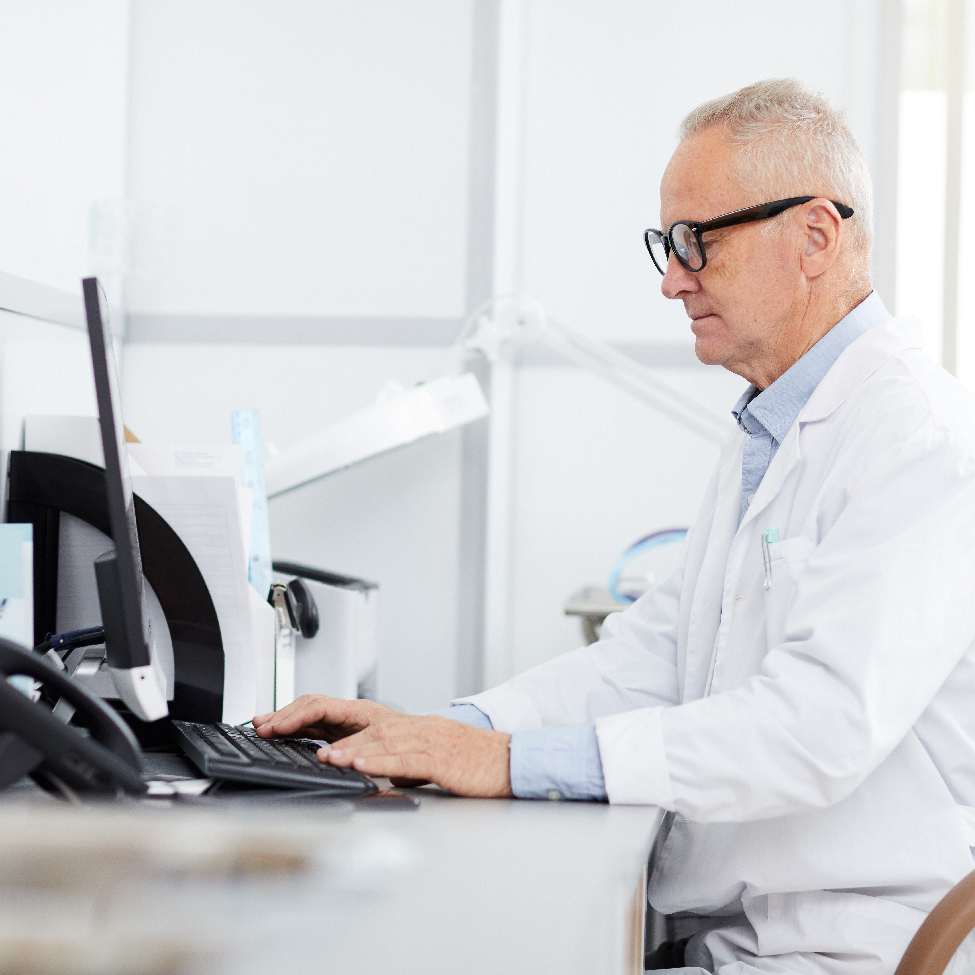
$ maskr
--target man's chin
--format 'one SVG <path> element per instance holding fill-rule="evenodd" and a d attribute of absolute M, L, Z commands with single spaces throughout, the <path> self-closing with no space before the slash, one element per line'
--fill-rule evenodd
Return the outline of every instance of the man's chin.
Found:
<path fill-rule="evenodd" d="M 695 352 L 696 356 L 701 363 L 707 365 L 722 365 L 724 358 L 713 343 L 702 337 L 695 337 Z"/>
<path fill-rule="evenodd" d="M 691 330 L 695 338 L 695 353 L 698 359 L 704 364 L 712 365 L 721 363 L 722 359 L 719 348 L 722 344 L 720 340 L 722 332 L 721 323 L 717 317 L 712 315 L 707 315 L 691 320 Z"/>

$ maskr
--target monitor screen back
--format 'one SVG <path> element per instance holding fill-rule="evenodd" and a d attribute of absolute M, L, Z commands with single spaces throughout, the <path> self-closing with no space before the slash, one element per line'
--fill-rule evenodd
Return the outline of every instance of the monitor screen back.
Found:
<path fill-rule="evenodd" d="M 106 494 L 109 518 L 118 569 L 119 591 L 127 647 L 107 646 L 107 658 L 110 666 L 125 669 L 149 665 L 151 640 L 133 495 L 130 479 L 113 342 L 107 307 L 102 290 L 96 278 L 87 278 L 82 282 L 104 453 Z"/>

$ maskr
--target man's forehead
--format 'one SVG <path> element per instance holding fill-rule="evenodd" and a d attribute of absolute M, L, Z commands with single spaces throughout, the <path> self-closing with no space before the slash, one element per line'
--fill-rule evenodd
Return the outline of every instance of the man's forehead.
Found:
<path fill-rule="evenodd" d="M 679 144 L 668 164 L 661 182 L 661 220 L 663 228 L 680 219 L 706 220 L 747 204 L 742 202 L 742 192 L 734 149 L 726 140 L 720 128 L 713 127 L 688 137 Z"/>

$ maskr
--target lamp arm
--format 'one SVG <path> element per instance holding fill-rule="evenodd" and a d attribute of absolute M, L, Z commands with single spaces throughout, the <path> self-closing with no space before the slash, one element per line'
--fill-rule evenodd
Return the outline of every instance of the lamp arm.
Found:
<path fill-rule="evenodd" d="M 539 304 L 523 299 L 510 299 L 496 307 L 494 319 L 482 317 L 477 330 L 467 344 L 481 349 L 491 359 L 496 358 L 499 335 L 511 343 L 526 344 L 537 342 L 544 344 L 567 360 L 592 372 L 708 440 L 719 445 L 726 440 L 731 429 L 730 417 L 702 404 L 672 383 L 662 379 L 649 369 L 604 342 L 587 337 L 548 317 Z"/>

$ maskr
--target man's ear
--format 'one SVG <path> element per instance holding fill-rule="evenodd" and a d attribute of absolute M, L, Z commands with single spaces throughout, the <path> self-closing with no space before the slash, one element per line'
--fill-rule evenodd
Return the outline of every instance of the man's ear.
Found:
<path fill-rule="evenodd" d="M 805 213 L 803 228 L 802 251 L 800 255 L 800 262 L 803 271 L 808 278 L 818 277 L 832 266 L 839 256 L 842 233 L 842 219 L 832 202 L 816 199 Z"/>

